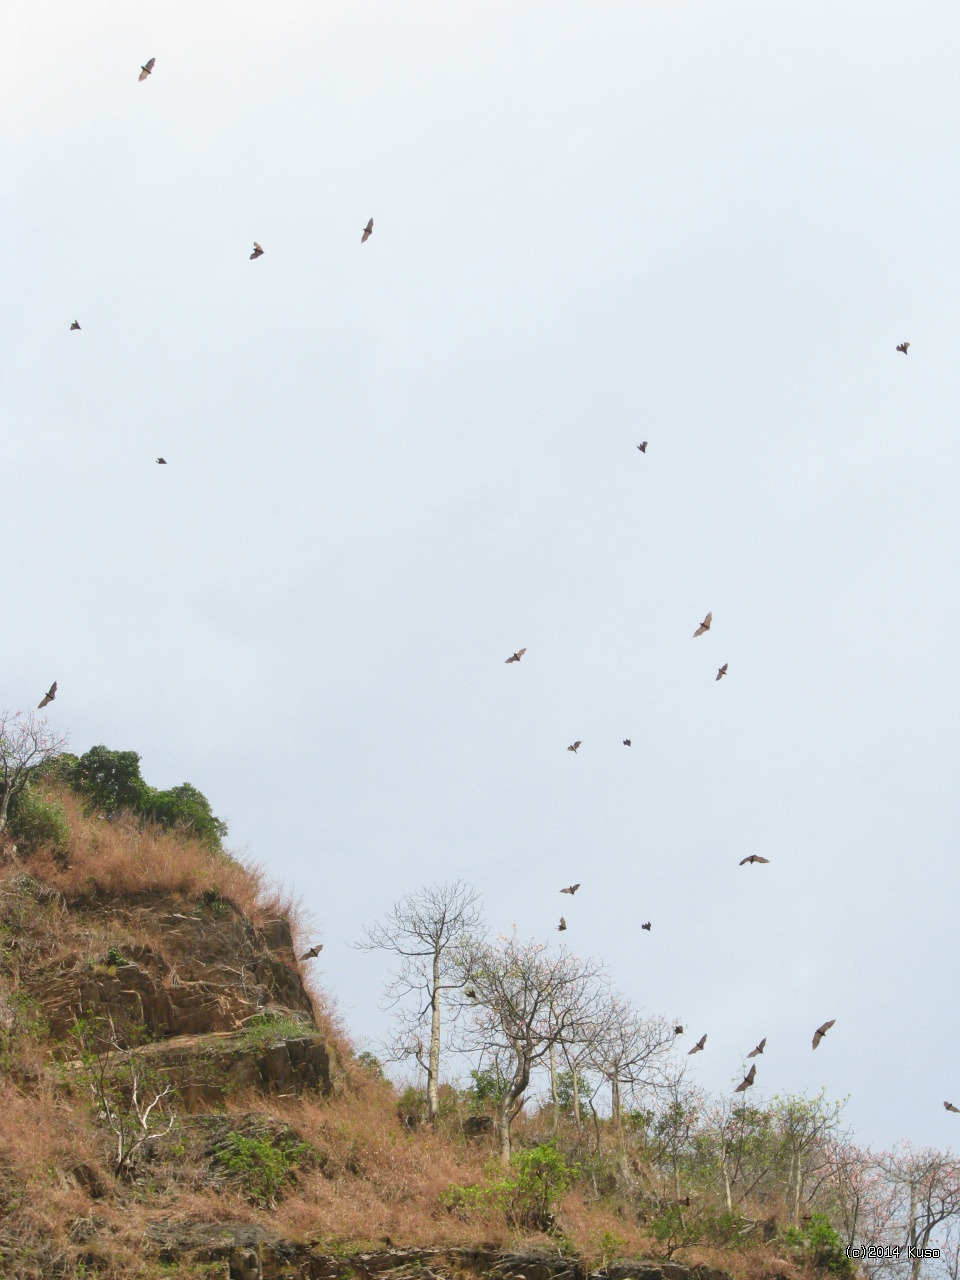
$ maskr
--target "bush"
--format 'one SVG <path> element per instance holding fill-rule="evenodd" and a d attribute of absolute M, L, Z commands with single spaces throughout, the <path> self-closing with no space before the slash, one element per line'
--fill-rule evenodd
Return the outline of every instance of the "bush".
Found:
<path fill-rule="evenodd" d="M 802 1227 L 790 1228 L 785 1234 L 785 1241 L 803 1254 L 804 1259 L 820 1270 L 826 1270 L 838 1277 L 851 1277 L 855 1270 L 852 1262 L 846 1255 L 842 1239 L 832 1225 L 827 1215 L 822 1213 L 814 1213 Z"/>
<path fill-rule="evenodd" d="M 68 851 L 70 832 L 64 807 L 56 801 L 45 799 L 28 784 L 17 798 L 13 813 L 8 823 L 8 830 L 18 846 L 29 854 L 47 845 L 56 855 L 64 855 Z"/>
<path fill-rule="evenodd" d="M 214 1154 L 215 1162 L 236 1178 L 247 1197 L 260 1206 L 273 1208 L 280 1193 L 291 1180 L 296 1166 L 312 1150 L 306 1143 L 298 1142 L 281 1145 L 269 1137 L 248 1137 L 238 1133 L 230 1133 Z"/>
<path fill-rule="evenodd" d="M 314 1028 L 305 1021 L 284 1013 L 266 1013 L 253 1016 L 244 1028 L 243 1039 L 245 1045 L 252 1048 L 258 1048 L 278 1040 L 302 1038 L 314 1033 Z"/>
<path fill-rule="evenodd" d="M 554 1210 L 557 1199 L 569 1188 L 578 1171 L 568 1163 L 551 1141 L 515 1153 L 511 1159 L 509 1170 L 503 1171 L 498 1164 L 492 1162 L 487 1176 L 490 1180 L 486 1186 L 450 1187 L 440 1199 L 447 1209 L 469 1212 L 493 1207 L 501 1210 L 511 1226 L 544 1231 L 552 1230 L 555 1222 Z"/>

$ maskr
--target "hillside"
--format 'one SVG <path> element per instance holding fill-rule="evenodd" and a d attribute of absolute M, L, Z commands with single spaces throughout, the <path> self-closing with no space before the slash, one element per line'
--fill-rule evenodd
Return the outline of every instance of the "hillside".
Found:
<path fill-rule="evenodd" d="M 639 1176 L 599 1139 L 572 1134 L 551 1148 L 543 1115 L 520 1120 L 516 1175 L 493 1174 L 494 1136 L 476 1104 L 449 1087 L 438 1126 L 421 1124 L 414 1090 L 401 1097 L 370 1062 L 358 1061 L 320 990 L 299 965 L 298 913 L 257 872 L 205 842 L 125 814 L 88 813 L 74 792 L 48 783 L 41 795 L 61 806 L 69 835 L 27 849 L 0 835 L 0 1020 L 3 1070 L 0 1087 L 0 1277 L 305 1276 L 494 1273 L 542 1280 L 608 1266 L 610 1276 L 642 1273 L 636 1264 L 617 1270 L 615 1256 L 648 1257 L 644 1275 L 684 1276 L 677 1260 L 742 1276 L 791 1276 L 810 1269 L 808 1255 L 778 1239 L 775 1220 L 741 1230 L 739 1240 L 687 1247 L 643 1225 L 657 1214 L 637 1212 Z"/>

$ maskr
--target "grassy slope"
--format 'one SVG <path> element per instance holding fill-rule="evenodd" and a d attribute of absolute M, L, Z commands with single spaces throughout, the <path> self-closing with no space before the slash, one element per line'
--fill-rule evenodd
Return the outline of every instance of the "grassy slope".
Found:
<path fill-rule="evenodd" d="M 493 1155 L 492 1140 L 463 1137 L 459 1116 L 435 1131 L 407 1129 L 398 1118 L 396 1091 L 357 1065 L 322 993 L 313 990 L 316 1018 L 342 1065 L 344 1086 L 337 1096 L 264 1099 L 261 1095 L 231 1098 L 231 1122 L 240 1128 L 256 1113 L 267 1127 L 293 1129 L 305 1152 L 279 1196 L 251 1195 L 250 1182 L 225 1174 L 212 1163 L 198 1136 L 205 1120 L 184 1117 L 132 1184 L 114 1178 L 110 1137 L 96 1115 L 84 1082 L 64 1076 L 36 1001 L 23 998 L 30 974 L 38 970 L 69 972 L 101 961 L 116 939 L 116 925 L 107 912 L 100 919 L 95 904 L 135 898 L 195 907 L 199 897 L 214 888 L 256 922 L 286 914 L 296 937 L 297 906 L 279 895 L 256 868 L 246 867 L 176 834 L 85 816 L 75 796 L 60 793 L 72 830 L 68 858 L 39 851 L 26 859 L 0 846 L 0 1276 L 90 1275 L 150 1277 L 170 1273 L 144 1257 L 144 1231 L 152 1221 L 193 1220 L 259 1222 L 292 1239 L 320 1242 L 327 1250 L 379 1242 L 383 1236 L 399 1246 L 531 1242 L 531 1233 L 512 1227 L 497 1208 L 448 1212 L 440 1199 L 447 1188 L 482 1183 Z M 566 1134 L 565 1143 L 573 1157 L 591 1157 L 602 1173 L 595 1192 L 589 1178 L 561 1201 L 557 1222 L 567 1245 L 597 1261 L 606 1251 L 642 1257 L 657 1251 L 592 1154 L 590 1135 Z M 689 1251 L 683 1260 L 721 1266 L 739 1276 L 790 1275 L 794 1269 L 762 1246 L 737 1255 Z M 548 1135 L 547 1117 L 520 1121 L 520 1142 L 534 1142 Z M 122 942 L 162 948 L 162 930 Z M 556 1249 L 556 1239 L 539 1236 L 538 1246 Z"/>

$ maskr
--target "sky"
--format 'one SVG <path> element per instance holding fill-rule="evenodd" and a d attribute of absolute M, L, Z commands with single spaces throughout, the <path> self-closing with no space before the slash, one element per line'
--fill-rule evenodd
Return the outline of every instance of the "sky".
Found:
<path fill-rule="evenodd" d="M 351 945 L 406 892 L 459 877 L 480 890 L 490 930 L 558 944 L 562 910 L 570 949 L 603 960 L 622 995 L 709 1038 L 690 1073 L 704 1088 L 727 1093 L 762 1035 L 756 1095 L 827 1090 L 863 1143 L 954 1144 L 960 1034 L 956 1018 L 958 534 L 960 12 L 954 4 L 513 0 L 509 3 L 115 0 L 1 2 L 0 77 L 2 520 L 0 524 L 0 707 L 33 707 L 56 678 L 51 720 L 78 754 L 97 743 L 138 752 L 151 785 L 196 784 L 229 826 L 228 845 L 301 897 L 325 946 L 318 974 L 358 1044 L 375 1049 L 390 1025 L 379 1005 L 388 962 Z M 812 1029 L 830 1017 L 837 1024 L 813 1055 Z"/>

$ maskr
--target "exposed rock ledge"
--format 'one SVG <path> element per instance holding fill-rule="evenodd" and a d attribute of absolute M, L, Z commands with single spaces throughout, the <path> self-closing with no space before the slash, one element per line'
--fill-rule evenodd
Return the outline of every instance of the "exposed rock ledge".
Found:
<path fill-rule="evenodd" d="M 211 1280 L 341 1280 L 372 1280 L 383 1275 L 395 1280 L 462 1280 L 467 1277 L 501 1280 L 731 1280 L 724 1271 L 703 1267 L 688 1267 L 665 1261 L 620 1259 L 601 1270 L 589 1270 L 579 1258 L 544 1252 L 506 1253 L 492 1248 L 389 1249 L 370 1253 L 324 1254 L 319 1248 L 280 1240 L 260 1225 L 244 1224 L 155 1222 L 148 1231 L 158 1260 L 168 1264 L 207 1264 Z"/>

